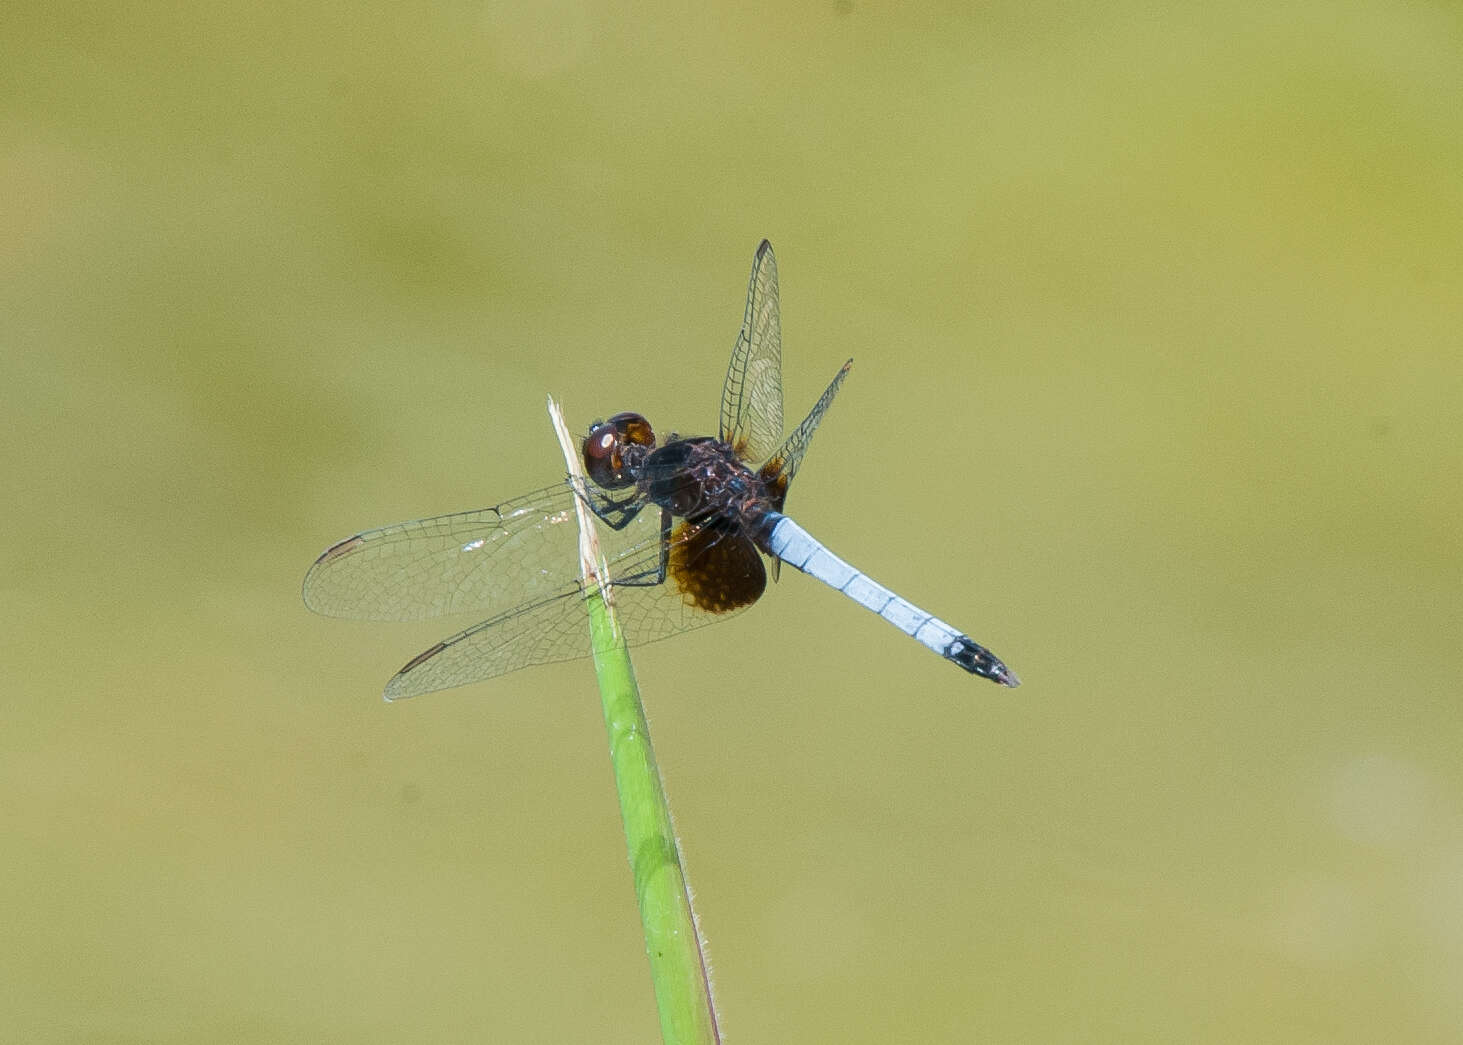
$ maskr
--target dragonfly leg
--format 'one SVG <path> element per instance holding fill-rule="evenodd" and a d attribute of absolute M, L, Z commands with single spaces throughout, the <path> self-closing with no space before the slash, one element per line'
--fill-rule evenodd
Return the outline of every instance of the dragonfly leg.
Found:
<path fill-rule="evenodd" d="M 668 573 L 672 531 L 674 518 L 669 511 L 661 508 L 661 530 L 658 542 L 659 552 L 656 567 L 613 579 L 616 586 L 653 587 L 664 583 Z"/>
<path fill-rule="evenodd" d="M 586 495 L 582 495 L 587 505 L 597 518 L 615 531 L 622 530 L 634 520 L 644 506 L 644 502 L 633 496 L 628 497 L 621 502 L 608 495 L 598 495 L 591 491 Z"/>

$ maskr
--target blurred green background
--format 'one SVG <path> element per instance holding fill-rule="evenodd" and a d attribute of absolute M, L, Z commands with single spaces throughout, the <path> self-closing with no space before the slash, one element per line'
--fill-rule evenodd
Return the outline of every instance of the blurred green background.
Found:
<path fill-rule="evenodd" d="M 711 430 L 755 244 L 770 236 L 781 264 L 788 415 L 800 417 L 847 355 L 857 363 L 794 488 L 789 509 L 841 554 L 996 650 L 1026 681 L 1012 692 L 966 676 L 795 571 L 752 614 L 640 652 L 637 661 L 710 946 L 727 1037 L 746 1042 L 1452 1042 L 1463 1038 L 1463 721 L 1459 706 L 1463 464 L 1463 15 L 1456 4 L 775 4 L 640 8 L 561 0 L 546 5 L 12 4 L 0 32 L 0 414 L 4 420 L 3 633 L 0 1010 L 6 1040 L 33 1042 L 650 1042 L 658 1032 L 590 668 L 579 661 L 389 707 L 379 687 L 411 655 L 470 621 L 364 625 L 313 617 L 298 598 L 304 570 L 325 545 L 367 526 L 498 502 L 562 473 L 542 402 L 553 391 L 575 425 L 626 408 L 683 433 Z"/>

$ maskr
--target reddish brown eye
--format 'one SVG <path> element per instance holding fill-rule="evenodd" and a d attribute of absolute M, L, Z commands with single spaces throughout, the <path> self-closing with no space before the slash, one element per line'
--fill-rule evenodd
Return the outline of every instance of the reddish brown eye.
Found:
<path fill-rule="evenodd" d="M 584 453 L 586 460 L 603 460 L 610 459 L 615 453 L 618 443 L 618 436 L 611 426 L 603 424 L 599 424 L 591 428 L 584 445 Z"/>
<path fill-rule="evenodd" d="M 622 462 L 619 452 L 619 435 L 611 423 L 598 423 L 591 427 L 583 446 L 583 458 L 586 471 L 590 478 L 602 488 L 612 489 L 626 485 L 621 479 Z"/>
<path fill-rule="evenodd" d="M 583 442 L 583 455 L 586 472 L 595 483 L 605 489 L 619 489 L 633 484 L 638 467 L 650 449 L 654 449 L 654 436 L 650 424 L 642 415 L 627 412 L 615 415 L 607 421 L 594 424 Z"/>

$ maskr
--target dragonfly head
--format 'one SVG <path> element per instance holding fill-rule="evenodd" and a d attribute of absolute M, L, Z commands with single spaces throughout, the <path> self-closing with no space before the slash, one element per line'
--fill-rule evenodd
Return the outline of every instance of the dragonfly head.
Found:
<path fill-rule="evenodd" d="M 655 447 L 654 433 L 648 420 L 638 413 L 627 412 L 614 415 L 606 421 L 593 423 L 583 443 L 583 455 L 586 472 L 596 484 L 605 489 L 620 489 L 631 485 L 635 482 L 641 465 Z"/>

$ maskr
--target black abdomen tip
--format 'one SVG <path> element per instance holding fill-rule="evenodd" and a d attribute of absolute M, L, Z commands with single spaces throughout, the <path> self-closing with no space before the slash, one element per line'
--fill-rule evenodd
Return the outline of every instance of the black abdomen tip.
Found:
<path fill-rule="evenodd" d="M 988 650 L 963 635 L 952 642 L 943 655 L 967 671 L 1013 689 L 1020 684 L 1019 678 L 998 658 Z"/>

